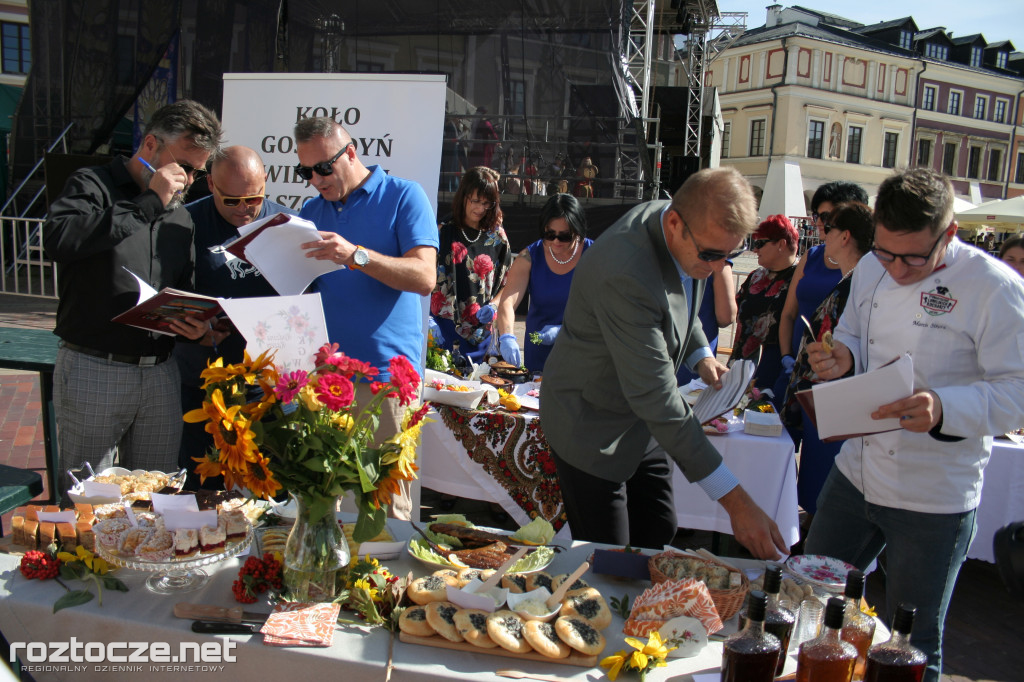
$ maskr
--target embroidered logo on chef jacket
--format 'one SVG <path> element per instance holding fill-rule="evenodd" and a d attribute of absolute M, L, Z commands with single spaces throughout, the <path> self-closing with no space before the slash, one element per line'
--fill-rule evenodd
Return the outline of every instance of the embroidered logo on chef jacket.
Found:
<path fill-rule="evenodd" d="M 949 294 L 948 288 L 938 285 L 935 289 L 929 292 L 922 292 L 920 302 L 921 306 L 929 315 L 936 316 L 942 315 L 951 312 L 957 303 L 957 299 L 952 298 Z"/>

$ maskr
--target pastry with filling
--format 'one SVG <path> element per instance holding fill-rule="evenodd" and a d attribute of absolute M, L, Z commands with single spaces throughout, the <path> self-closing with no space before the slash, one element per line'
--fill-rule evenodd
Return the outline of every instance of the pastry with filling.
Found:
<path fill-rule="evenodd" d="M 418 605 L 407 607 L 403 612 L 399 619 L 399 627 L 401 631 L 414 636 L 425 637 L 433 636 L 435 632 L 426 619 L 426 611 L 424 606 Z"/>
<path fill-rule="evenodd" d="M 454 616 L 454 623 L 460 634 L 465 640 L 476 646 L 483 648 L 497 648 L 498 644 L 491 639 L 487 630 L 487 621 L 488 613 L 478 609 L 459 609 Z"/>
<path fill-rule="evenodd" d="M 571 653 L 572 649 L 560 639 L 552 623 L 538 620 L 530 620 L 525 622 L 524 631 L 525 638 L 538 653 L 550 658 L 566 658 Z"/>
<path fill-rule="evenodd" d="M 174 532 L 174 553 L 177 558 L 185 558 L 193 556 L 199 552 L 199 546 L 198 531 L 194 529 L 176 529 Z"/>
<path fill-rule="evenodd" d="M 600 631 L 611 624 L 612 614 L 601 594 L 595 588 L 586 588 L 564 599 L 560 615 L 571 617 L 582 617 Z"/>
<path fill-rule="evenodd" d="M 407 592 L 410 599 L 416 604 L 425 605 L 436 602 L 446 601 L 447 597 L 447 589 L 448 583 L 443 577 L 432 575 L 415 579 L 408 587 Z"/>
<path fill-rule="evenodd" d="M 514 653 L 526 653 L 532 650 L 532 646 L 526 639 L 524 633 L 524 624 L 521 618 L 513 611 L 502 609 L 489 614 L 487 618 L 487 631 L 490 638 L 503 648 Z"/>
<path fill-rule="evenodd" d="M 599 655 L 605 647 L 605 639 L 601 632 L 584 619 L 576 617 L 560 616 L 555 622 L 554 627 L 560 639 L 574 649 L 586 655 Z"/>
<path fill-rule="evenodd" d="M 454 619 L 455 614 L 460 608 L 449 601 L 439 601 L 430 603 L 424 607 L 426 612 L 426 619 L 431 628 L 438 634 L 452 642 L 461 642 L 465 640 L 456 625 Z"/>

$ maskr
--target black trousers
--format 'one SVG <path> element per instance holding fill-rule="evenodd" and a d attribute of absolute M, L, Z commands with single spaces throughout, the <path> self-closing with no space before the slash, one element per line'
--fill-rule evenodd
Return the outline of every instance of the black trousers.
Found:
<path fill-rule="evenodd" d="M 642 454 L 639 467 L 632 477 L 620 484 L 591 475 L 565 462 L 552 450 L 568 522 L 574 540 L 604 543 L 616 545 L 660 549 L 671 543 L 676 533 L 677 523 L 673 497 L 672 480 L 674 463 L 659 446 Z"/>

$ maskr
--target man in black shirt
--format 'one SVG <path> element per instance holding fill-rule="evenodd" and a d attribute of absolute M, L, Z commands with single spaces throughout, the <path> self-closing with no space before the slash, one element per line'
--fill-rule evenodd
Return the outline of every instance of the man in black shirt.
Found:
<path fill-rule="evenodd" d="M 220 144 L 221 126 L 215 114 L 197 103 L 185 99 L 157 110 L 147 125 L 142 144 L 130 160 L 119 156 L 104 166 L 81 169 L 70 176 L 60 197 L 52 204 L 43 230 L 46 255 L 56 263 L 60 295 L 55 332 L 61 339 L 55 367 L 54 396 L 62 472 L 89 462 L 98 470 L 117 463 L 129 469 L 171 470 L 176 466 L 182 424 L 177 366 L 168 361 L 175 338 L 112 322 L 112 318 L 138 303 L 140 285 L 135 276 L 157 291 L 166 286 L 191 290 L 193 283 L 192 219 L 182 205 L 182 198 Z M 207 323 L 188 318 L 171 324 L 174 332 L 196 341 L 210 332 Z"/>
<path fill-rule="evenodd" d="M 195 291 L 205 295 L 230 298 L 276 296 L 277 292 L 254 266 L 227 253 L 210 251 L 210 247 L 220 245 L 239 236 L 238 228 L 257 220 L 280 212 L 295 214 L 294 210 L 265 198 L 266 183 L 264 165 L 258 153 L 244 145 L 224 148 L 221 155 L 211 161 L 207 181 L 211 194 L 185 206 L 195 225 L 193 242 L 195 249 Z M 181 376 L 181 413 L 201 407 L 205 395 L 200 374 L 210 360 L 223 357 L 225 364 L 242 362 L 246 341 L 226 318 L 216 325 L 213 333 L 217 346 L 183 343 L 175 346 L 174 354 Z M 186 488 L 195 489 L 199 484 L 194 458 L 204 455 L 214 443 L 212 437 L 205 429 L 205 423 L 185 423 L 183 429 L 178 465 L 189 470 Z M 207 479 L 203 487 L 223 488 L 223 478 Z"/>

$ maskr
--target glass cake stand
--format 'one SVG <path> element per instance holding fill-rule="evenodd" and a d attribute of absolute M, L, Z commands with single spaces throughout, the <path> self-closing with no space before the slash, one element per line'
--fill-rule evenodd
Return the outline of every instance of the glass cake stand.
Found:
<path fill-rule="evenodd" d="M 253 527 L 248 523 L 245 537 L 228 541 L 223 550 L 217 552 L 201 553 L 195 556 L 181 559 L 170 559 L 163 561 L 150 561 L 134 555 L 126 556 L 102 546 L 97 541 L 96 548 L 99 554 L 109 563 L 115 566 L 154 573 L 146 581 L 147 589 L 158 594 L 178 594 L 199 589 L 206 583 L 209 577 L 202 567 L 212 565 L 236 556 L 251 546 L 254 536 Z"/>

